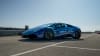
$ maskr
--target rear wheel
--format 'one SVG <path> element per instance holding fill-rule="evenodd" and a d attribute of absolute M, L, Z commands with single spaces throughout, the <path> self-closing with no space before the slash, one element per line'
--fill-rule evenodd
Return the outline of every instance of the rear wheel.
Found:
<path fill-rule="evenodd" d="M 47 29 L 44 33 L 44 38 L 48 40 L 50 40 L 54 38 L 54 34 L 53 30 L 49 29 Z"/>
<path fill-rule="evenodd" d="M 79 31 L 75 31 L 74 34 L 73 39 L 80 39 L 81 35 L 81 32 Z"/>

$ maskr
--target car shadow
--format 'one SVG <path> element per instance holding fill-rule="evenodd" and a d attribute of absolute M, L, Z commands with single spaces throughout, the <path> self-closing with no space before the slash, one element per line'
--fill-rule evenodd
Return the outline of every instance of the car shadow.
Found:
<path fill-rule="evenodd" d="M 23 38 L 17 41 L 26 42 L 42 42 L 40 43 L 49 42 L 56 42 L 69 41 L 81 41 L 85 39 L 80 39 L 78 40 L 70 38 L 57 38 L 52 40 L 40 39 L 34 39 L 34 40 L 26 38 Z"/>

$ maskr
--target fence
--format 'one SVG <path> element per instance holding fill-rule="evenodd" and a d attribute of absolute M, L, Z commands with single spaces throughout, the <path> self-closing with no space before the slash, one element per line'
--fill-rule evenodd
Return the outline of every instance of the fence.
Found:
<path fill-rule="evenodd" d="M 24 30 L 0 30 L 0 36 L 6 36 L 17 35 L 21 34 Z"/>

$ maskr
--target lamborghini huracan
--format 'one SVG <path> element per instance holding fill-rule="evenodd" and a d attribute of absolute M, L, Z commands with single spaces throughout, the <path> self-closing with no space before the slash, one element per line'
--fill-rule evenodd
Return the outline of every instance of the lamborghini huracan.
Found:
<path fill-rule="evenodd" d="M 75 26 L 69 24 L 63 23 L 47 23 L 49 24 L 44 24 L 30 29 L 26 30 L 23 32 L 22 33 L 22 37 L 25 38 L 35 39 L 40 38 L 38 39 L 42 38 L 50 40 L 56 38 L 58 38 L 60 36 L 64 36 L 69 37 L 69 36 L 73 38 L 74 39 L 80 39 L 81 35 L 81 29 Z"/>

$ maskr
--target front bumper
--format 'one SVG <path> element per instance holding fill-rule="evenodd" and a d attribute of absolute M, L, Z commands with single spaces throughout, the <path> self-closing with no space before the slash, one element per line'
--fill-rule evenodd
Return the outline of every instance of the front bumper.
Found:
<path fill-rule="evenodd" d="M 34 34 L 30 34 L 32 35 L 22 35 L 22 38 L 30 38 L 37 39 L 38 37 Z"/>
<path fill-rule="evenodd" d="M 22 35 L 22 38 L 28 38 L 30 36 L 26 35 Z"/>

